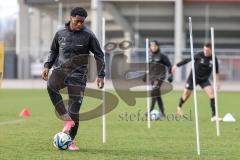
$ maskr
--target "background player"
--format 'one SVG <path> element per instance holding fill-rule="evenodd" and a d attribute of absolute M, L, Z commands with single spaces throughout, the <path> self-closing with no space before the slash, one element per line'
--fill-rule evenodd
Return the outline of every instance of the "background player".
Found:
<path fill-rule="evenodd" d="M 161 86 L 163 82 L 166 78 L 167 73 L 166 70 L 167 70 L 169 75 L 168 80 L 170 82 L 172 82 L 172 78 L 171 69 L 172 68 L 171 63 L 168 57 L 160 51 L 159 44 L 157 40 L 151 40 L 149 44 L 150 52 L 151 50 L 150 65 L 149 69 L 150 71 L 149 76 L 151 83 L 152 87 L 151 96 L 151 104 L 150 113 L 154 108 L 156 101 L 158 104 L 159 109 L 162 114 L 163 118 L 165 115 L 164 106 L 161 95 Z M 144 81 L 146 81 L 146 75 L 144 78 Z"/>
<path fill-rule="evenodd" d="M 211 45 L 212 44 L 208 43 L 204 45 L 203 50 L 202 52 L 197 53 L 194 57 L 195 61 L 194 64 L 195 66 L 196 84 L 201 86 L 201 87 L 206 93 L 210 99 L 210 104 L 212 112 L 212 116 L 211 121 L 216 121 L 215 105 L 214 92 L 213 88 L 210 83 L 209 78 L 212 72 L 212 66 L 213 68 L 212 61 L 212 54 Z M 183 114 L 182 107 L 182 106 L 187 100 L 190 96 L 193 89 L 192 71 L 191 71 L 188 77 L 185 88 L 181 97 L 180 96 L 179 104 L 177 107 L 177 114 L 181 115 Z M 178 66 L 179 67 L 191 61 L 191 58 L 187 58 L 173 66 L 172 69 L 173 74 Z M 219 67 L 217 57 L 216 58 L 216 76 L 218 88 L 220 86 L 219 75 Z M 219 121 L 223 120 L 221 119 L 223 118 L 218 118 Z"/>

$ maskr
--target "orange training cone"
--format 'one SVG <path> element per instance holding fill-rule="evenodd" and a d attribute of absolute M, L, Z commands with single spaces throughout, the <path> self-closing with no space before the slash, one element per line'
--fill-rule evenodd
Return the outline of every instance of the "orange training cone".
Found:
<path fill-rule="evenodd" d="M 27 109 L 29 108 L 24 108 L 20 114 L 18 115 L 22 117 L 27 117 L 31 116 L 31 114 L 29 110 Z"/>

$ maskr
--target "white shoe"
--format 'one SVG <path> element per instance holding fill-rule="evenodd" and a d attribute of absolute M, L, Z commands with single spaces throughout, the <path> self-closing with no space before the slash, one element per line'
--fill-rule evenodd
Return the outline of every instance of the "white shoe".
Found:
<path fill-rule="evenodd" d="M 182 108 L 178 106 L 177 109 L 177 110 L 176 114 L 181 116 L 185 113 L 183 113 L 183 109 Z"/>
<path fill-rule="evenodd" d="M 218 120 L 220 122 L 224 120 L 220 117 L 216 118 L 218 117 L 215 116 L 211 118 L 211 122 L 216 122 Z"/>

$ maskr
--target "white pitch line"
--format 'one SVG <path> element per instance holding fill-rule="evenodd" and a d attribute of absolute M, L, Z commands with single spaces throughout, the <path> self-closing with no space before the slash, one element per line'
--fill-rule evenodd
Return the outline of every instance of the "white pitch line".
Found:
<path fill-rule="evenodd" d="M 0 122 L 0 125 L 15 124 L 18 123 L 25 121 L 25 119 L 17 119 L 19 120 L 6 121 Z"/>

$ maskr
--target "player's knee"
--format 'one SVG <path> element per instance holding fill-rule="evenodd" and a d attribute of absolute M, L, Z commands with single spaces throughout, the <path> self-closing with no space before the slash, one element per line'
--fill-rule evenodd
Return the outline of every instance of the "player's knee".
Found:
<path fill-rule="evenodd" d="M 69 99 L 72 104 L 77 104 L 75 103 L 80 104 L 82 103 L 82 101 L 83 97 L 79 96 L 70 96 Z"/>
<path fill-rule="evenodd" d="M 78 96 L 70 96 L 69 101 L 69 112 L 76 115 L 77 117 L 79 113 L 79 112 L 82 102 L 82 97 Z"/>

